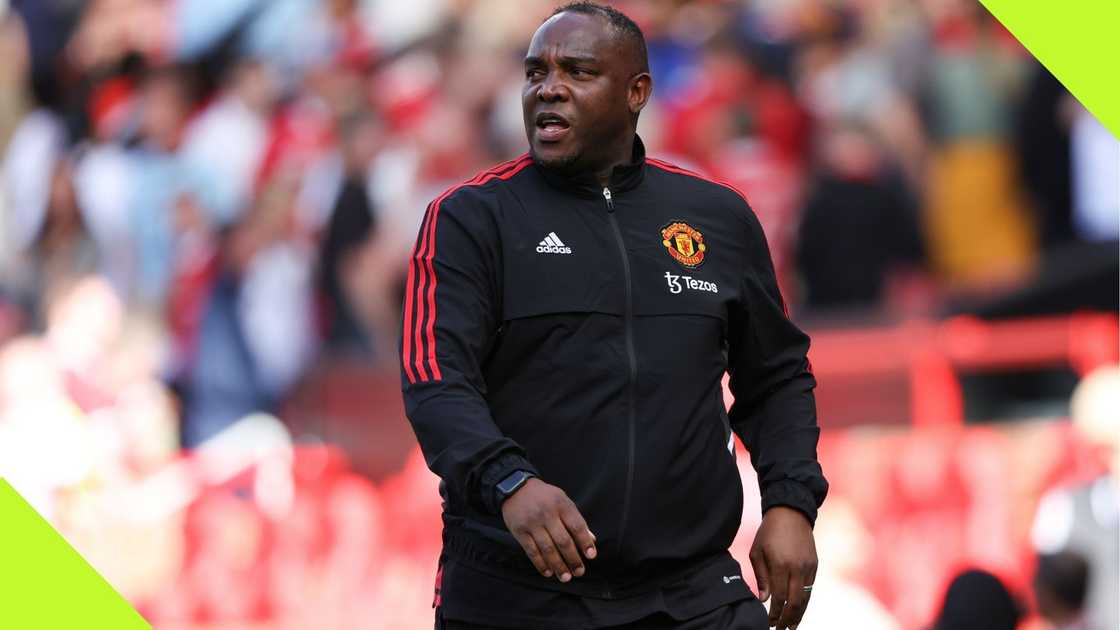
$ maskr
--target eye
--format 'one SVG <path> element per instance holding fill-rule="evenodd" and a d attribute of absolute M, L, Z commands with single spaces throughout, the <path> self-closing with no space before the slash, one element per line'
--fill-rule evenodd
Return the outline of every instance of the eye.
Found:
<path fill-rule="evenodd" d="M 536 68 L 528 68 L 525 73 L 526 79 L 531 80 L 536 80 L 542 78 L 544 74 L 543 70 Z"/>
<path fill-rule="evenodd" d="M 571 72 L 572 76 L 577 77 L 589 77 L 593 75 L 592 71 L 582 68 L 573 68 Z"/>

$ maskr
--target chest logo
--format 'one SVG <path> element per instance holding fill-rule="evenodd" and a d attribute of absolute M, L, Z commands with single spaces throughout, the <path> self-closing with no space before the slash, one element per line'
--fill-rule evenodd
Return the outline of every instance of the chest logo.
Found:
<path fill-rule="evenodd" d="M 673 294 L 680 294 L 685 289 L 696 291 L 705 291 L 713 293 L 718 293 L 718 287 L 716 283 L 697 279 L 687 276 L 676 275 L 666 272 L 664 276 L 667 281 L 669 291 Z"/>
<path fill-rule="evenodd" d="M 672 258 L 685 267 L 691 269 L 699 267 L 704 261 L 706 249 L 703 236 L 700 232 L 686 223 L 677 221 L 665 226 L 661 231 L 662 243 Z"/>
<path fill-rule="evenodd" d="M 561 254 L 572 254 L 572 249 L 563 243 L 559 237 L 555 232 L 550 232 L 536 247 L 536 253 Z"/>

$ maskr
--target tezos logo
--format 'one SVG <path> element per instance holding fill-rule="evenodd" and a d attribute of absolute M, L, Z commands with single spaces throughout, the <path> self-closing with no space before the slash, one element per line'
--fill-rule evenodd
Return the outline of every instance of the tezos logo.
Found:
<path fill-rule="evenodd" d="M 676 275 L 666 272 L 664 277 L 666 278 L 668 284 L 669 290 L 672 294 L 680 294 L 685 288 L 698 291 L 705 291 L 713 293 L 718 293 L 718 286 L 712 282 L 695 279 L 689 276 Z"/>

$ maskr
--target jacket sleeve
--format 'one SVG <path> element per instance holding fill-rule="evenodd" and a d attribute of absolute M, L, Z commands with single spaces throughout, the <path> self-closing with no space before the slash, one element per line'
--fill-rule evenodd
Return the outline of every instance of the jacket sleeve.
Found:
<path fill-rule="evenodd" d="M 443 195 L 428 206 L 409 262 L 400 345 L 402 388 L 406 414 L 417 437 L 429 468 L 441 478 L 450 494 L 489 514 L 499 513 L 494 486 L 515 470 L 538 471 L 527 461 L 524 450 L 497 427 L 488 407 L 481 365 L 495 338 L 500 319 L 498 272 L 501 254 L 496 226 L 478 200 L 463 194 Z"/>
<path fill-rule="evenodd" d="M 763 512 L 777 504 L 798 509 L 813 523 L 828 490 L 816 453 L 819 434 L 813 390 L 816 384 L 807 357 L 810 338 L 789 320 L 778 286 L 766 240 L 755 214 L 740 199 L 745 215 L 748 241 L 741 302 L 729 319 L 728 352 L 730 387 L 734 400 L 729 416 L 733 428 L 746 445 L 759 480 Z"/>

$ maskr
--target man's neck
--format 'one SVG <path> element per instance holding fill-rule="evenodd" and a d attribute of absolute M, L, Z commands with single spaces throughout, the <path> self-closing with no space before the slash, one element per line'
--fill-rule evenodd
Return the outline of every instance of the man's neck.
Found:
<path fill-rule="evenodd" d="M 630 164 L 633 158 L 633 153 L 635 138 L 635 134 L 632 130 L 621 144 L 620 150 L 616 153 L 614 158 L 608 161 L 605 166 L 594 171 L 596 181 L 604 188 L 609 187 L 612 173 L 616 167 L 623 166 Z"/>
<path fill-rule="evenodd" d="M 636 134 L 631 136 L 625 159 L 621 150 L 604 151 L 603 155 L 613 156 L 610 160 L 601 158 L 589 163 L 586 159 L 567 164 L 548 164 L 538 163 L 546 177 L 559 187 L 578 191 L 585 195 L 600 196 L 604 187 L 613 191 L 624 192 L 641 182 L 643 170 L 641 166 L 645 156 L 644 145 Z"/>

